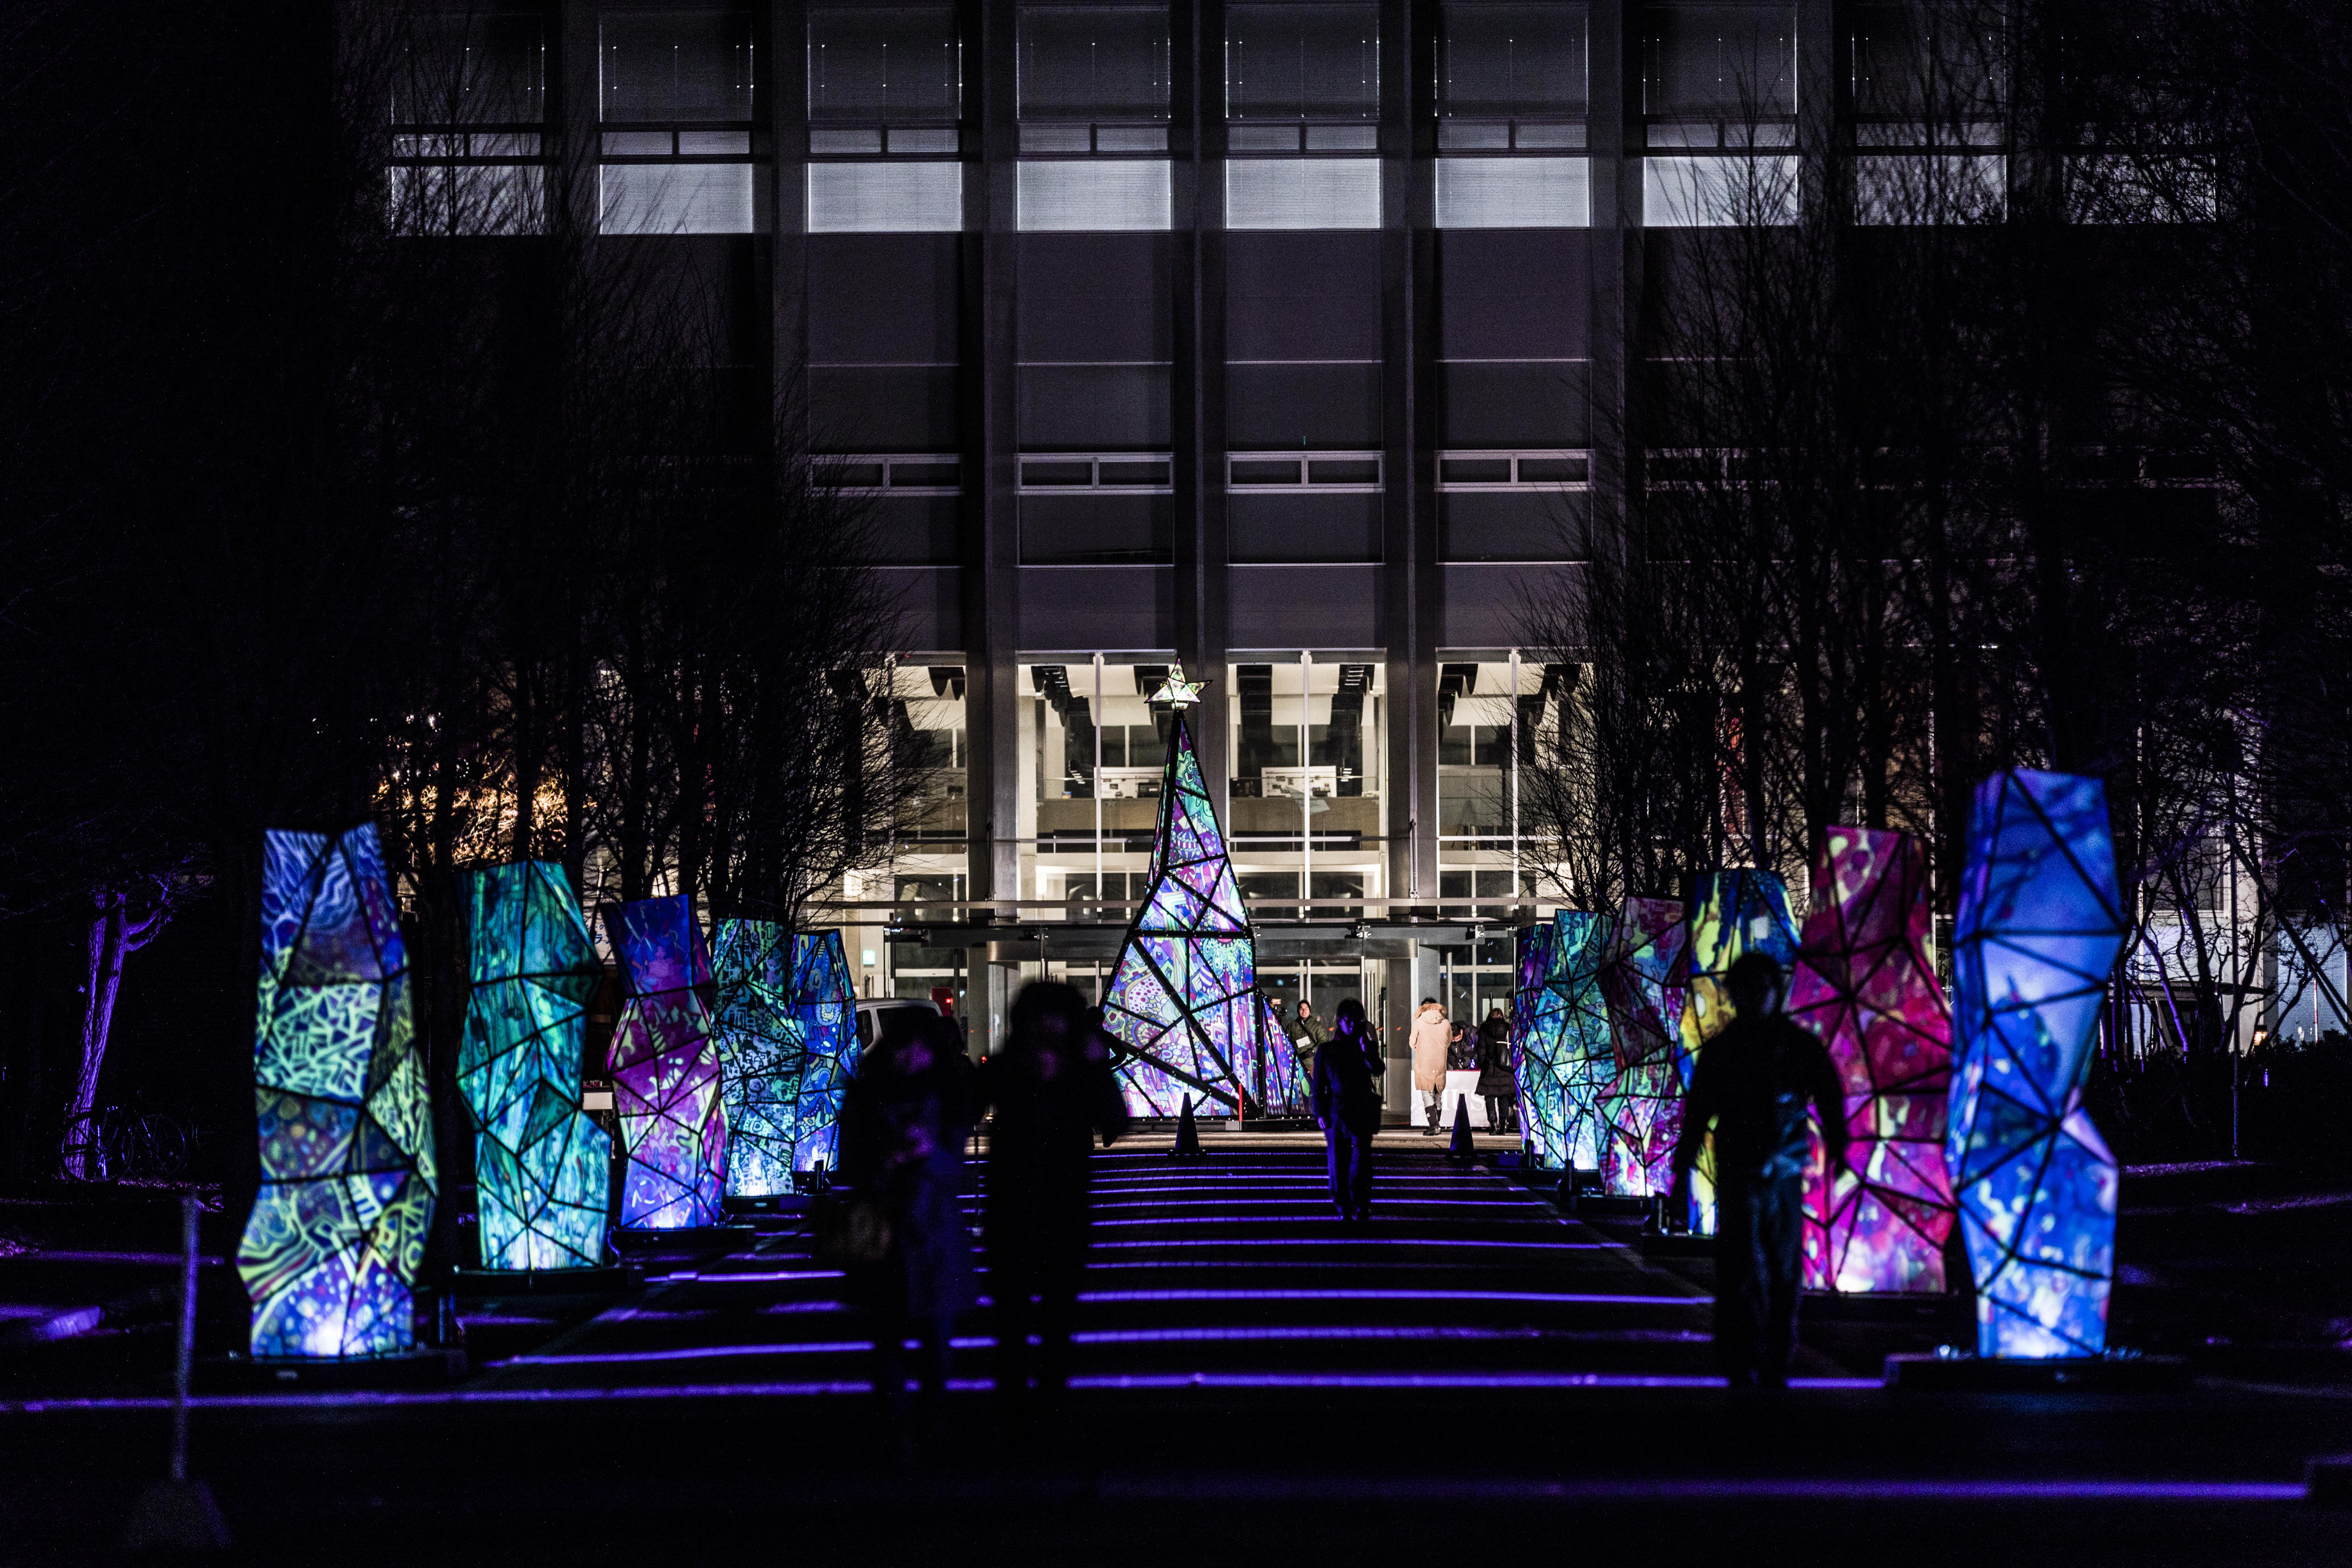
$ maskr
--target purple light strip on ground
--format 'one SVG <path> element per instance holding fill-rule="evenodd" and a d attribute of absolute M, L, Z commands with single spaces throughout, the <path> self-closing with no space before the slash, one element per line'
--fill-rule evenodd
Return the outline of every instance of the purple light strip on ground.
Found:
<path fill-rule="evenodd" d="M 1159 1226 L 1196 1227 L 1204 1225 L 1223 1223 L 1237 1226 L 1302 1224 L 1320 1224 L 1337 1226 L 1342 1223 L 1335 1214 L 1238 1215 L 1223 1222 L 1206 1218 L 1098 1218 L 1092 1222 L 1096 1227 Z M 1374 1221 L 1391 1216 L 1394 1209 L 1404 1205 L 1403 1202 L 1376 1202 Z M 1406 1239 L 1391 1237 L 1376 1244 L 1391 1245 L 1414 1245 Z M 1439 1216 L 1423 1216 L 1425 1223 L 1435 1223 Z"/>
<path fill-rule="evenodd" d="M 648 1282 L 673 1283 L 689 1282 L 710 1283 L 758 1282 L 764 1283 L 836 1279 L 845 1278 L 844 1271 L 830 1269 L 721 1272 L 706 1272 L 685 1270 L 656 1277 L 648 1277 Z"/>
<path fill-rule="evenodd" d="M 1103 1241 L 1092 1244 L 1095 1249 L 1280 1247 L 1287 1248 L 1380 1247 L 1395 1248 L 1442 1247 L 1556 1250 L 1618 1250 L 1621 1244 L 1607 1242 L 1556 1241 L 1517 1241 L 1460 1238 L 1387 1238 L 1369 1243 L 1351 1235 L 1329 1237 L 1301 1237 L 1172 1238 L 1162 1240 Z"/>
<path fill-rule="evenodd" d="M 2216 1503 L 2305 1501 L 2303 1484 L 2243 1481 L 2080 1479 L 2011 1479 L 1733 1478 L 1523 1479 L 1505 1477 L 1212 1477 L 1160 1474 L 1144 1477 L 1105 1477 L 1096 1494 L 1108 1501 L 1192 1500 L 1202 1497 L 1335 1500 L 1352 1497 L 1387 1501 L 1459 1502 L 1789 1500 L 1883 1501 L 2011 1501 L 2126 1500 Z"/>
<path fill-rule="evenodd" d="M 1547 1338 L 1540 1331 L 1454 1325 L 1329 1325 L 1084 1331 L 1074 1333 L 1073 1342 L 1084 1345 L 1347 1342 L 1364 1341 L 1537 1342 Z M 490 1364 L 500 1368 L 646 1364 L 687 1361 L 803 1354 L 862 1354 L 874 1350 L 871 1339 L 709 1346 L 662 1350 L 520 1354 Z M 1706 1342 L 1708 1336 L 1696 1332 L 1664 1331 L 1644 1334 L 1639 1342 Z M 956 1336 L 949 1342 L 954 1350 L 993 1349 L 994 1336 Z M 1867 1380 L 1816 1380 L 1815 1386 L 1878 1387 L 1879 1384 Z M 1486 1377 L 1508 1374 L 1470 1373 L 1462 1375 Z M 1217 1377 L 1219 1373 L 1170 1375 Z"/>
<path fill-rule="evenodd" d="M 29 1248 L 21 1253 L 0 1253 L 0 1265 L 19 1260 L 29 1263 L 52 1262 L 101 1263 L 126 1265 L 179 1267 L 184 1261 L 183 1256 L 175 1252 L 165 1252 Z M 201 1256 L 198 1260 L 200 1266 L 212 1267 L 225 1266 L 229 1260 L 223 1257 Z"/>
<path fill-rule="evenodd" d="M 1367 1300 L 1544 1303 L 1548 1304 L 1711 1307 L 1714 1300 L 1707 1296 L 1680 1297 L 1591 1293 L 1384 1289 L 1188 1289 L 1119 1291 L 1080 1291 L 1080 1303 L 1101 1304 L 1178 1301 L 1215 1302 L 1313 1300 L 1318 1301 Z"/>
<path fill-rule="evenodd" d="M 1163 1208 L 1211 1208 L 1228 1209 L 1263 1207 L 1328 1206 L 1332 1201 L 1327 1193 L 1319 1197 L 1266 1198 L 1157 1199 L 1096 1204 L 1097 1209 Z M 1382 1206 L 1418 1209 L 1429 1207 L 1541 1207 L 1530 1201 L 1520 1199 L 1400 1196 L 1387 1199 Z"/>

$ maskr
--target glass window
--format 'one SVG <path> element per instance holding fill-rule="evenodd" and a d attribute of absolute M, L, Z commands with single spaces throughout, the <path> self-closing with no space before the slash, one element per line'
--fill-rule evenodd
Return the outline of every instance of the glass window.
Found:
<path fill-rule="evenodd" d="M 392 123 L 406 132 L 394 137 L 387 184 L 387 224 L 394 232 L 413 235 L 505 235 L 538 232 L 543 226 L 544 184 L 541 128 L 544 113 L 545 48 L 541 23 L 537 16 L 480 14 L 425 14 L 411 17 L 389 80 Z"/>
<path fill-rule="evenodd" d="M 1465 3 L 1444 5 L 1438 42 L 1440 115 L 1497 119 L 1583 115 L 1588 109 L 1588 75 L 1585 8 L 1581 5 Z"/>
<path fill-rule="evenodd" d="M 1227 227 L 1235 230 L 1312 229 L 1365 229 L 1380 227 L 1382 208 L 1381 168 L 1377 159 L 1251 158 L 1226 161 Z"/>
<path fill-rule="evenodd" d="M 952 9 L 945 5 L 812 9 L 809 23 L 808 68 L 810 121 L 892 121 L 955 120 L 961 113 L 961 58 Z"/>
<path fill-rule="evenodd" d="M 1441 662 L 1437 683 L 1439 844 L 1442 897 L 1452 900 L 1510 898 L 1531 884 L 1535 858 L 1520 840 L 1515 810 L 1515 754 L 1524 761 L 1542 719 L 1547 685 L 1542 665 L 1521 661 L 1516 667 L 1507 658 Z M 1514 729 L 1522 724 L 1531 729 L 1526 735 Z"/>
<path fill-rule="evenodd" d="M 1237 870 L 1255 906 L 1289 899 L 1353 899 L 1380 893 L 1383 841 L 1381 812 L 1380 665 L 1370 658 L 1293 653 L 1264 656 L 1230 664 L 1227 712 L 1232 821 L 1227 827 Z M 1349 909 L 1306 910 L 1318 919 L 1344 918 Z M 1282 919 L 1302 912 L 1295 906 L 1266 910 Z"/>
<path fill-rule="evenodd" d="M 545 56 L 542 25 L 538 16 L 473 13 L 446 16 L 427 13 L 411 17 L 391 84 L 393 121 L 396 124 L 442 125 L 538 124 L 544 116 Z"/>
<path fill-rule="evenodd" d="M 956 162 L 893 162 L 812 163 L 808 167 L 806 192 L 808 230 L 812 233 L 860 232 L 956 232 L 962 225 L 962 166 Z"/>
<path fill-rule="evenodd" d="M 1170 44 L 1167 13 L 1163 6 L 1075 5 L 1028 5 L 1020 12 L 1018 101 L 1022 119 L 1108 120 L 1166 120 L 1171 103 Z"/>
<path fill-rule="evenodd" d="M 1979 10 L 1962 11 L 1947 2 L 1928 5 L 1862 4 L 1843 11 L 1844 68 L 1854 115 L 1864 120 L 1898 120 L 1916 123 L 1923 132 L 1930 121 L 1942 126 L 1999 121 L 2005 98 L 2000 40 Z"/>
<path fill-rule="evenodd" d="M 1470 157 L 1442 158 L 1436 165 L 1436 223 L 1440 228 L 1481 228 L 1583 227 L 1590 223 L 1589 163 L 1582 157 Z"/>
<path fill-rule="evenodd" d="M 1228 8 L 1225 71 L 1229 119 L 1377 119 L 1379 109 L 1379 33 L 1377 7 L 1349 4 L 1234 5 Z"/>
<path fill-rule="evenodd" d="M 665 163 L 604 165 L 601 170 L 601 232 L 611 234 L 743 234 L 754 231 L 752 167 L 747 163 Z"/>
<path fill-rule="evenodd" d="M 712 9 L 606 14 L 602 17 L 601 117 L 607 122 L 743 122 L 753 119 L 753 45 L 750 17 L 740 11 Z"/>
<path fill-rule="evenodd" d="M 1642 13 L 1643 112 L 1651 116 L 1699 116 L 1748 120 L 1793 116 L 1796 111 L 1794 7 L 1731 5 L 1650 6 Z"/>

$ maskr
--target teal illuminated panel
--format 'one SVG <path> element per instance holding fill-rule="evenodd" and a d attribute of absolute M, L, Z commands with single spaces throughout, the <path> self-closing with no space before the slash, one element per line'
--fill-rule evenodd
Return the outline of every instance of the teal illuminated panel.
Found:
<path fill-rule="evenodd" d="M 609 1215 L 610 1136 L 580 1109 L 586 1007 L 600 980 L 601 968 L 563 867 L 527 861 L 478 872 L 468 878 L 469 999 L 457 1081 L 475 1127 L 476 1178 L 482 1267 L 495 1271 L 593 1267 L 602 1261 Z"/>

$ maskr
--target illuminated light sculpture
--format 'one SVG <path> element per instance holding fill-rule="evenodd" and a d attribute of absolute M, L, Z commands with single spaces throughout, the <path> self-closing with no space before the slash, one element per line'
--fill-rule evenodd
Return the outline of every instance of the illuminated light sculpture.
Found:
<path fill-rule="evenodd" d="M 1249 1088 L 1270 1114 L 1278 1110 L 1303 1115 L 1311 1111 L 1311 1090 L 1304 1066 L 1298 1059 L 1296 1043 L 1276 1013 L 1274 999 L 1261 993 L 1259 999 L 1256 1046 L 1253 1058 L 1259 1065 L 1262 1082 L 1254 1080 Z"/>
<path fill-rule="evenodd" d="M 857 1064 L 858 1043 L 855 1024 L 855 991 L 841 932 L 830 930 L 793 935 L 791 1016 L 800 1034 L 801 1068 L 793 1121 L 793 1169 L 803 1172 L 838 1169 L 838 1126 L 844 1098 Z"/>
<path fill-rule="evenodd" d="M 607 1058 L 626 1153 L 620 1224 L 630 1230 L 669 1230 L 719 1223 L 728 1144 L 719 1052 L 711 1038 L 704 992 L 712 984 L 709 959 L 688 898 L 669 897 L 604 906 L 605 925 L 620 961 L 626 996 Z"/>
<path fill-rule="evenodd" d="M 1731 868 L 1698 874 L 1693 877 L 1682 977 L 1685 984 L 1676 1065 L 1682 1088 L 1687 1092 L 1702 1048 L 1736 1016 L 1725 981 L 1733 963 L 1747 952 L 1763 952 L 1774 960 L 1785 979 L 1797 956 L 1798 942 L 1785 882 L 1777 873 L 1752 868 Z M 1703 1143 L 1692 1173 L 1688 1222 L 1698 1234 L 1713 1234 L 1716 1228 L 1714 1143 L 1711 1131 Z"/>
<path fill-rule="evenodd" d="M 1601 1168 L 1605 1189 L 1611 1195 L 1645 1197 L 1671 1191 L 1673 1152 L 1681 1130 L 1683 1084 L 1677 1064 L 1682 996 L 1678 982 L 1687 930 L 1676 900 L 1628 898 L 1607 943 L 1597 982 L 1606 1007 L 1612 1045 L 1612 1071 L 1597 1100 L 1601 1135 Z"/>
<path fill-rule="evenodd" d="M 1598 1170 L 1604 1139 L 1598 1101 L 1614 1069 L 1613 1049 L 1598 976 L 1609 940 L 1605 918 L 1587 911 L 1560 910 L 1553 921 L 1519 931 L 1517 981 L 1513 1007 L 1513 1051 L 1521 1115 L 1538 1168 Z"/>
<path fill-rule="evenodd" d="M 415 1047 L 404 942 L 374 826 L 366 824 L 339 836 L 270 830 L 265 839 L 255 1071 L 260 1184 L 238 1247 L 237 1269 L 253 1305 L 250 1346 L 255 1357 L 323 1360 L 394 1356 L 414 1350 L 414 1294 L 436 1194 L 427 1078 Z"/>
<path fill-rule="evenodd" d="M 469 878 L 469 999 L 457 1072 L 458 1088 L 472 1117 L 482 1267 L 492 1271 L 593 1268 L 602 1261 L 610 1201 L 610 1137 L 581 1108 L 585 1010 L 602 976 L 600 965 L 562 867 L 537 861 L 498 867 Z"/>
<path fill-rule="evenodd" d="M 1844 1083 L 1850 1143 L 1846 1166 L 1831 1182 L 1818 1142 L 1807 1173 L 1804 1265 L 1806 1286 L 1846 1292 L 1941 1292 L 1946 1287 L 1943 1247 L 1955 1220 L 1945 1156 L 1952 1026 L 1928 951 L 1930 922 L 1925 856 L 1916 839 L 1898 832 L 1839 826 L 1827 828 L 1811 874 L 1812 900 L 1787 1003 L 1788 1015 L 1823 1039 Z"/>
<path fill-rule="evenodd" d="M 802 1026 L 793 1010 L 794 942 L 787 930 L 769 921 L 725 920 L 718 923 L 711 956 L 716 994 L 710 1030 L 719 1056 L 728 1140 L 725 1194 L 731 1197 L 767 1197 L 792 1191 L 798 1102 L 806 1054 Z"/>
<path fill-rule="evenodd" d="M 1979 1354 L 2025 1359 L 2095 1356 L 2105 1350 L 2116 1219 L 2117 1164 L 2084 1107 L 2083 1091 L 2107 980 L 2125 940 L 2103 784 L 2084 777 L 2014 769 L 1985 780 L 1975 795 L 1955 939 L 1955 1042 L 1946 1150 L 1977 1293 Z"/>
<path fill-rule="evenodd" d="M 1200 683 L 1184 681 L 1178 668 L 1150 700 L 1175 710 L 1145 900 L 1126 935 L 1104 998 L 1104 1026 L 1130 1053 L 1118 1068 L 1129 1107 L 1137 1115 L 1173 1117 L 1189 1092 L 1199 1109 L 1263 1105 L 1276 1085 L 1297 1078 L 1295 1053 L 1255 988 L 1254 942 L 1245 909 L 1206 789 L 1182 710 L 1197 698 Z"/>

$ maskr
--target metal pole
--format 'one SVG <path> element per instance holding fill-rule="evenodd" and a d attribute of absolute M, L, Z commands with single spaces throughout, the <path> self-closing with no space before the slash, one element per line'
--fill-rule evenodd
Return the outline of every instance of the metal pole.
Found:
<path fill-rule="evenodd" d="M 1313 784 L 1310 738 L 1311 653 L 1303 649 L 1299 656 L 1301 684 L 1301 702 L 1298 723 L 1298 744 L 1302 785 L 1302 874 L 1300 886 L 1302 900 L 1313 898 L 1311 879 L 1311 849 Z M 1302 919 L 1309 918 L 1308 906 L 1302 902 L 1299 912 Z"/>
<path fill-rule="evenodd" d="M 192 1193 L 182 1197 L 183 1261 L 181 1300 L 176 1339 L 171 1461 L 171 1479 L 177 1483 L 187 1480 L 188 1404 L 191 1389 L 199 1258 L 199 1204 Z"/>
<path fill-rule="evenodd" d="M 1101 652 L 1093 654 L 1095 735 L 1094 749 L 1095 773 L 1093 786 L 1095 899 L 1097 905 L 1105 901 L 1105 878 L 1103 836 L 1103 781 L 1104 660 Z"/>
<path fill-rule="evenodd" d="M 1509 668 L 1510 708 L 1508 723 L 1511 855 L 1511 883 L 1509 892 L 1514 920 L 1521 888 L 1519 742 L 1521 663 L 1519 650 L 1515 647 L 1510 651 Z"/>

